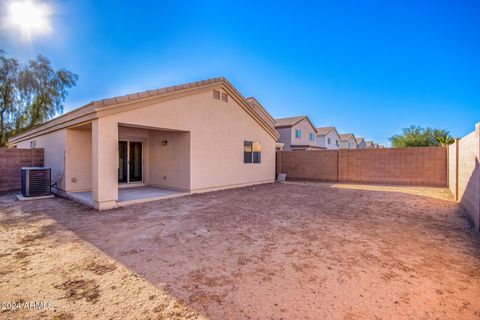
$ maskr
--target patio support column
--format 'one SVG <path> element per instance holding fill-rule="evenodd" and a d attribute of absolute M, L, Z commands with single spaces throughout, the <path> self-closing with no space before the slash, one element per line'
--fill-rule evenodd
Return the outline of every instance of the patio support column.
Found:
<path fill-rule="evenodd" d="M 109 119 L 99 118 L 92 123 L 92 195 L 94 207 L 100 210 L 114 208 L 118 199 L 118 123 Z"/>

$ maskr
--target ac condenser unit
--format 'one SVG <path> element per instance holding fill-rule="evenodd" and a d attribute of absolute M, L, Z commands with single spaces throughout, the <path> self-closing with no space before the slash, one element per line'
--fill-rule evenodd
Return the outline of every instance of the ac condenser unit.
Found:
<path fill-rule="evenodd" d="M 44 167 L 21 167 L 22 181 L 22 195 L 25 197 L 43 196 L 47 196 L 51 194 L 51 169 Z"/>

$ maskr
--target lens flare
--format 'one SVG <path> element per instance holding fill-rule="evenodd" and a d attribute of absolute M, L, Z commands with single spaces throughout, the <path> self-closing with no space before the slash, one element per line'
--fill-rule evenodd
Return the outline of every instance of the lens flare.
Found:
<path fill-rule="evenodd" d="M 23 41 L 31 41 L 36 36 L 48 35 L 53 31 L 50 19 L 54 11 L 52 5 L 47 3 L 33 0 L 13 0 L 6 3 L 4 10 L 5 14 L 3 28 L 11 31 L 18 32 Z"/>

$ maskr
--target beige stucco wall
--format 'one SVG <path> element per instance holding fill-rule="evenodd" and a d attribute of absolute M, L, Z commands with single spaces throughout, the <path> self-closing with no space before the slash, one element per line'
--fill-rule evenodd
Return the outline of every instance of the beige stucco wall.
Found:
<path fill-rule="evenodd" d="M 21 142 L 15 145 L 19 148 L 31 148 L 31 141 L 35 141 L 36 147 L 40 148 L 44 148 L 44 165 L 51 168 L 51 174 L 52 182 L 56 183 L 59 192 L 65 191 L 65 161 L 66 139 L 66 129 L 57 131 L 40 136 L 27 140 Z"/>
<path fill-rule="evenodd" d="M 231 96 L 227 102 L 214 99 L 211 89 L 199 93 L 119 113 L 101 118 L 105 122 L 110 122 L 109 126 L 114 127 L 119 123 L 160 129 L 166 129 L 186 131 L 190 132 L 190 190 L 195 191 L 202 191 L 261 182 L 274 182 L 275 150 L 275 140 L 248 114 L 242 108 Z M 244 140 L 260 141 L 262 145 L 262 164 L 243 164 L 243 144 Z M 103 183 L 112 183 L 112 179 L 103 181 Z"/>
<path fill-rule="evenodd" d="M 140 140 L 144 142 L 144 184 L 163 186 L 196 192 L 200 192 L 261 183 L 273 182 L 275 177 L 275 139 L 245 110 L 243 105 L 230 94 L 227 102 L 213 98 L 212 88 L 163 100 L 139 101 L 126 107 L 101 108 L 99 117 L 90 122 L 91 130 L 64 129 L 36 137 L 37 146 L 45 148 L 45 164 L 52 167 L 52 175 L 64 191 L 66 174 L 68 191 L 81 191 L 91 189 L 95 208 L 103 209 L 114 207 L 118 198 L 118 140 Z M 245 140 L 252 141 L 260 141 L 262 147 L 261 164 L 243 164 L 243 149 Z M 29 147 L 31 139 L 18 144 L 19 147 Z M 164 139 L 169 141 L 167 146 L 161 144 Z M 68 167 L 63 166 L 66 154 Z M 76 178 L 77 182 L 72 182 L 72 178 Z M 216 89 L 224 90 L 219 85 Z"/>
<path fill-rule="evenodd" d="M 79 191 L 88 191 L 92 189 L 92 134 L 91 127 L 83 129 L 67 129 L 66 134 L 66 192 Z"/>
<path fill-rule="evenodd" d="M 95 208 L 100 209 L 106 209 L 115 207 L 118 197 L 118 123 L 106 118 L 98 118 L 92 122 L 92 197 Z"/>
<path fill-rule="evenodd" d="M 190 190 L 190 132 L 171 132 L 150 130 L 150 164 L 151 162 L 150 171 L 149 184 L 155 186 L 165 187 L 183 190 Z M 167 144 L 163 144 L 165 140 Z"/>

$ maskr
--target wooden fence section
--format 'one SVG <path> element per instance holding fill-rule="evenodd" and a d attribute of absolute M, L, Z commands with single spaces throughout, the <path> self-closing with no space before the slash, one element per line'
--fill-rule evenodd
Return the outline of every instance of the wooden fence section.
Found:
<path fill-rule="evenodd" d="M 0 148 L 0 192 L 5 191 L 21 189 L 21 167 L 25 167 L 44 166 L 44 149 L 28 149 L 6 148 Z"/>
<path fill-rule="evenodd" d="M 447 186 L 448 181 L 447 174 L 447 148 L 426 147 L 423 148 L 351 149 L 307 151 L 283 151 L 277 152 L 277 173 L 287 173 L 287 179 L 294 180 L 306 180 L 336 182 L 366 183 L 431 186 Z"/>

